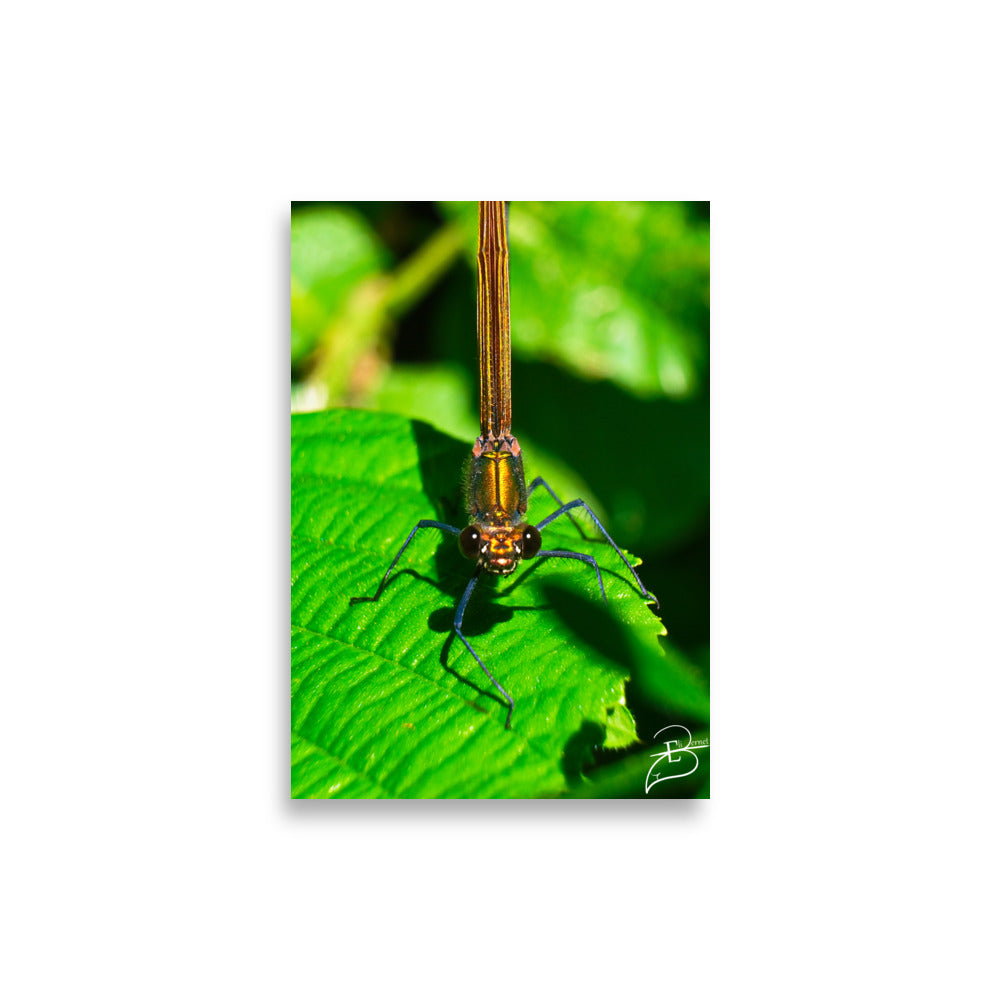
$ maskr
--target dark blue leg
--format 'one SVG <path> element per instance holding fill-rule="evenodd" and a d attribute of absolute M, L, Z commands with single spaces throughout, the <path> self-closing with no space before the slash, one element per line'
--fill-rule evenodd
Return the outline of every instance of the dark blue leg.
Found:
<path fill-rule="evenodd" d="M 539 522 L 536 526 L 539 531 L 559 516 L 577 507 L 582 507 L 590 516 L 607 541 L 614 549 L 629 570 L 644 597 L 653 600 L 659 610 L 659 601 L 646 590 L 635 570 L 610 536 L 604 526 L 584 500 L 577 499 L 564 504 L 556 511 Z"/>
<path fill-rule="evenodd" d="M 569 558 L 587 562 L 595 569 L 603 599 L 607 605 L 607 599 L 600 569 L 594 557 L 586 554 L 560 550 L 544 550 L 537 553 L 536 559 L 540 559 L 548 557 Z"/>
<path fill-rule="evenodd" d="M 353 604 L 365 601 L 377 601 L 380 596 L 390 574 L 417 531 L 422 528 L 433 527 L 456 535 L 460 534 L 460 529 L 441 522 L 430 520 L 421 520 L 411 531 L 406 540 L 390 564 L 381 581 L 373 597 L 352 597 L 349 603 Z"/>
<path fill-rule="evenodd" d="M 461 631 L 461 627 L 466 607 L 479 578 L 480 571 L 477 567 L 476 572 L 470 580 L 462 597 L 456 609 L 453 625 L 456 634 L 475 659 L 479 666 L 503 696 L 509 707 L 505 725 L 505 729 L 510 729 L 510 722 L 514 706 L 512 698 L 493 676 L 483 663 Z"/>
<path fill-rule="evenodd" d="M 541 477 L 536 477 L 530 484 L 528 490 L 528 498 L 530 498 L 535 489 L 540 486 L 544 487 L 549 493 L 558 506 L 563 507 L 563 502 L 556 494 L 545 480 Z M 570 517 L 571 521 L 577 529 L 583 539 L 587 537 L 582 527 L 574 518 Z"/>

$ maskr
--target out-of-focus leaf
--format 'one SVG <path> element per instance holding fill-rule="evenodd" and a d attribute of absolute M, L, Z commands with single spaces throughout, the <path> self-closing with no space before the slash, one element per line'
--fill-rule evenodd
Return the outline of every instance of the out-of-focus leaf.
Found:
<path fill-rule="evenodd" d="M 323 332 L 344 305 L 357 283 L 383 269 L 388 261 L 388 254 L 365 220 L 351 210 L 335 206 L 316 206 L 293 213 L 291 220 L 291 360 L 293 367 L 316 347 Z"/>
<path fill-rule="evenodd" d="M 515 432 L 531 437 L 545 453 L 561 456 L 593 490 L 609 515 L 609 529 L 617 540 L 641 552 L 680 544 L 705 526 L 709 497 L 709 400 L 706 393 L 682 402 L 663 398 L 643 402 L 611 382 L 587 383 L 549 364 L 522 363 L 514 367 L 513 382 Z"/>
<path fill-rule="evenodd" d="M 473 410 L 473 375 L 468 369 L 452 364 L 395 364 L 373 393 L 370 401 L 374 409 L 428 422 L 440 430 L 471 443 L 479 433 L 478 410 Z"/>
<path fill-rule="evenodd" d="M 602 568 L 609 606 L 602 605 L 594 572 L 576 560 L 554 559 L 525 563 L 508 581 L 482 580 L 465 614 L 464 628 L 475 649 L 516 701 L 512 731 L 504 730 L 506 705 L 450 629 L 455 607 L 470 576 L 471 565 L 459 555 L 454 537 L 429 528 L 418 532 L 378 602 L 350 605 L 349 597 L 373 594 L 386 566 L 421 517 L 465 524 L 459 508 L 458 474 L 469 447 L 416 422 L 360 411 L 329 411 L 292 417 L 292 793 L 293 797 L 368 796 L 425 797 L 530 797 L 561 794 L 576 784 L 594 746 L 627 747 L 637 738 L 624 698 L 624 681 L 646 661 L 663 663 L 662 627 L 641 598 L 625 568 L 606 544 L 583 540 L 566 516 L 546 528 L 544 546 L 592 553 Z"/>
<path fill-rule="evenodd" d="M 681 202 L 595 202 L 583 203 L 514 202 L 509 221 L 512 348 L 523 357 L 556 362 L 589 379 L 610 379 L 638 396 L 683 399 L 696 393 L 707 369 L 709 233 L 707 224 L 694 220 L 688 207 Z M 466 228 L 468 253 L 474 259 L 476 244 L 476 202 L 445 202 L 441 208 Z"/>
<path fill-rule="evenodd" d="M 673 721 L 696 721 L 700 723 L 708 723 L 708 697 L 705 683 L 701 671 L 687 659 L 668 638 L 662 642 L 664 658 L 654 664 L 650 661 L 641 663 L 635 672 L 633 680 L 636 690 L 646 703 L 665 714 L 675 713 Z"/>

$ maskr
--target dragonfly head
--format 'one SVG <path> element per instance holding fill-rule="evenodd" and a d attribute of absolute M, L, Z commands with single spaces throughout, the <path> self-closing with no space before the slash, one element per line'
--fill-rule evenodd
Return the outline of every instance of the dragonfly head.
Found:
<path fill-rule="evenodd" d="M 459 549 L 467 559 L 475 559 L 480 567 L 493 574 L 506 576 L 514 571 L 522 558 L 532 558 L 539 552 L 541 545 L 541 535 L 538 529 L 530 525 L 506 526 L 494 526 L 479 524 L 470 524 L 459 534 Z"/>

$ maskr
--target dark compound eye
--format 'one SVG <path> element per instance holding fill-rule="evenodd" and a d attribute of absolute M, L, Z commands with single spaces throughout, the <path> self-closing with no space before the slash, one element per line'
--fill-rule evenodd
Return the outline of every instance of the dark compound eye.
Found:
<path fill-rule="evenodd" d="M 463 556 L 469 559 L 477 559 L 479 552 L 479 545 L 481 536 L 479 531 L 475 525 L 469 525 L 460 532 L 459 539 L 459 547 Z"/>
<path fill-rule="evenodd" d="M 538 554 L 541 547 L 541 535 L 539 530 L 533 526 L 529 526 L 524 529 L 522 537 L 523 558 L 531 558 Z"/>

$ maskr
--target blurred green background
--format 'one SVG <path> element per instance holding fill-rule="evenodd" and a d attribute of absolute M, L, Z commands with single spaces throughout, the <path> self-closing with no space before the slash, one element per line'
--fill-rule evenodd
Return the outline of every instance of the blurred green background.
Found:
<path fill-rule="evenodd" d="M 660 600 L 667 654 L 690 662 L 707 681 L 709 670 L 709 204 L 705 202 L 512 202 L 509 215 L 513 428 L 524 450 L 526 476 L 544 475 L 564 500 L 582 496 L 601 514 L 613 538 L 642 559 L 641 577 Z M 421 419 L 472 444 L 478 433 L 478 372 L 476 354 L 476 202 L 295 202 L 291 218 L 291 371 L 293 412 L 348 406 L 389 411 Z M 685 720 L 660 717 L 639 686 L 628 697 L 642 737 L 648 740 L 659 725 Z M 460 468 L 455 470 L 456 523 L 466 523 L 460 508 Z"/>

